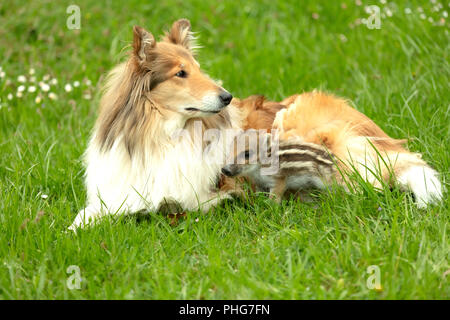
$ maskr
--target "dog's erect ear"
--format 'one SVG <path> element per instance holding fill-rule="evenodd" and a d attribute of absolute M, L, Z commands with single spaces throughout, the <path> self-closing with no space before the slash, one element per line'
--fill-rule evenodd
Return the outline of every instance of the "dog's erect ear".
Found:
<path fill-rule="evenodd" d="M 195 38 L 191 29 L 191 25 L 188 19 L 181 19 L 174 22 L 169 33 L 166 37 L 166 40 L 170 42 L 175 44 L 180 45 L 191 51 L 196 48 Z"/>
<path fill-rule="evenodd" d="M 154 36 L 143 28 L 139 26 L 134 26 L 133 31 L 134 36 L 133 41 L 133 51 L 135 55 L 139 60 L 141 62 L 146 61 L 148 57 L 150 51 L 155 47 L 156 43 Z"/>

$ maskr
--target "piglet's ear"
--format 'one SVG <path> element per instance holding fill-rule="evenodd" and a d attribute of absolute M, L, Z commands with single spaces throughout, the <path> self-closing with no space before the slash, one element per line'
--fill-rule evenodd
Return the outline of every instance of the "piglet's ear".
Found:
<path fill-rule="evenodd" d="M 155 47 L 156 43 L 154 36 L 143 28 L 139 26 L 134 26 L 133 31 L 134 36 L 133 39 L 133 52 L 140 62 L 146 61 L 148 57 L 151 50 Z"/>
<path fill-rule="evenodd" d="M 188 19 L 181 19 L 174 22 L 169 33 L 166 36 L 165 40 L 174 44 L 180 45 L 191 51 L 192 51 L 197 47 L 195 42 L 195 38 L 191 29 L 191 25 Z"/>

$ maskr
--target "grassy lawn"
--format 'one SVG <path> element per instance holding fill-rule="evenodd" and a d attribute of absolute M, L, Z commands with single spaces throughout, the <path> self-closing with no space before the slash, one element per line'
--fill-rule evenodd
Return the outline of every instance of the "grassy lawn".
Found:
<path fill-rule="evenodd" d="M 0 181 L 0 299 L 9 299 L 392 299 L 450 298 L 449 230 L 450 202 L 446 195 L 443 202 L 426 210 L 417 210 L 408 196 L 397 191 L 378 192 L 367 186 L 361 194 L 347 194 L 340 189 L 332 194 L 322 194 L 316 202 L 306 204 L 291 200 L 279 205 L 262 196 L 251 194 L 247 199 L 228 202 L 208 214 L 192 212 L 175 223 L 162 214 L 153 213 L 147 218 L 123 218 L 116 221 L 107 220 L 96 227 L 74 234 L 65 231 L 86 202 L 81 157 L 96 117 L 100 84 L 106 71 L 123 58 L 132 37 L 132 25 L 139 24 L 159 36 L 176 18 L 187 17 L 200 38 L 199 60 L 203 69 L 237 97 L 263 93 L 270 99 L 280 99 L 292 94 L 317 88 L 349 98 L 355 107 L 373 119 L 392 137 L 409 139 L 408 148 L 419 153 L 441 173 L 445 186 L 449 189 L 450 91 L 448 1 L 437 1 L 442 7 L 429 1 L 397 1 L 398 5 L 352 0 L 330 1 L 259 1 L 254 3 L 189 1 L 78 1 L 2 1 L 0 5 Z M 360 21 L 370 15 L 363 8 L 368 4 L 377 4 L 383 13 L 380 29 L 370 29 Z M 75 2 L 81 8 L 81 30 L 68 30 L 66 7 Z M 366 285 L 369 265 L 380 269 L 381 288 L 371 289 Z M 72 273 L 66 271 L 71 264 L 78 267 L 82 276 L 81 289 L 68 289 Z"/>

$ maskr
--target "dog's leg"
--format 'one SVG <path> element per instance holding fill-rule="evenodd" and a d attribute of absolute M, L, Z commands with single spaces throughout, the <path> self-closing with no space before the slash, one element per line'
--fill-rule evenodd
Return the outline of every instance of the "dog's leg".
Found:
<path fill-rule="evenodd" d="M 234 193 L 232 192 L 226 192 L 221 191 L 214 193 L 210 193 L 207 200 L 205 201 L 201 201 L 200 209 L 204 212 L 208 212 L 211 208 L 216 206 L 221 202 L 228 199 L 233 199 L 232 194 Z"/>
<path fill-rule="evenodd" d="M 270 198 L 280 203 L 284 194 L 286 190 L 286 178 L 284 177 L 280 177 L 278 178 L 277 178 L 275 183 L 275 187 L 270 190 Z"/>
<path fill-rule="evenodd" d="M 100 220 L 100 218 L 106 214 L 104 211 L 93 206 L 88 206 L 79 212 L 72 224 L 68 229 L 74 231 L 75 233 L 78 228 L 83 228 L 99 220 Z"/>

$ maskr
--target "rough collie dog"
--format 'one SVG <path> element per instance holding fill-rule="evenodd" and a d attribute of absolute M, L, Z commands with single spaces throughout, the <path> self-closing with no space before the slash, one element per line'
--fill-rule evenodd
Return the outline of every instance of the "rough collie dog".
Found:
<path fill-rule="evenodd" d="M 323 189 L 334 180 L 346 187 L 346 174 L 355 171 L 366 181 L 379 188 L 385 183 L 397 182 L 401 188 L 412 192 L 418 206 L 424 208 L 427 204 L 442 199 L 442 188 L 437 172 L 427 165 L 419 153 L 411 153 L 403 147 L 405 141 L 391 138 L 370 119 L 350 106 L 345 100 L 319 92 L 312 92 L 290 97 L 283 102 L 294 102 L 286 108 L 281 108 L 277 114 L 272 127 L 277 130 L 279 141 L 275 149 L 270 134 L 262 131 L 264 137 L 256 139 L 256 144 L 245 143 L 241 151 L 236 148 L 240 135 L 235 138 L 233 159 L 232 163 L 225 166 L 222 171 L 228 176 L 246 176 L 262 190 L 269 190 L 279 200 L 287 190 L 302 190 L 310 188 Z M 278 170 L 270 174 L 260 174 L 265 165 L 261 161 L 262 152 L 261 141 L 269 143 L 269 154 L 276 156 L 278 161 Z M 269 102 L 265 107 L 271 107 Z"/>
<path fill-rule="evenodd" d="M 219 200 L 223 194 L 214 189 L 226 156 L 225 129 L 241 127 L 238 108 L 229 105 L 233 96 L 203 73 L 194 57 L 195 44 L 188 20 L 182 19 L 175 22 L 159 43 L 151 33 L 138 26 L 134 27 L 134 36 L 131 55 L 127 61 L 115 67 L 108 76 L 100 104 L 100 111 L 85 156 L 86 169 L 87 207 L 79 212 L 70 229 L 75 229 L 105 215 L 133 213 L 143 210 L 156 210 L 166 201 L 175 201 L 185 210 L 207 210 Z M 217 129 L 217 134 L 206 141 L 201 135 L 206 129 Z"/>

